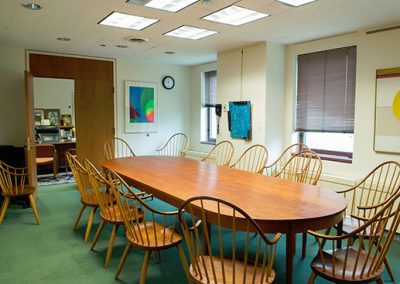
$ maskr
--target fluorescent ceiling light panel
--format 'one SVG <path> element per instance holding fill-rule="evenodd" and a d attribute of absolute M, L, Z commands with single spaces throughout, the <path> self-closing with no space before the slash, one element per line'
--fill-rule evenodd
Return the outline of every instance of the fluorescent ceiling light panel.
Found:
<path fill-rule="evenodd" d="M 293 6 L 297 7 L 302 5 L 316 1 L 317 0 L 277 0 L 277 1 Z"/>
<path fill-rule="evenodd" d="M 142 30 L 147 27 L 159 21 L 160 20 L 147 18 L 116 12 L 114 12 L 111 14 L 98 24 L 110 26 L 130 29 L 137 30 Z"/>
<path fill-rule="evenodd" d="M 217 33 L 216 31 L 209 30 L 188 26 L 182 26 L 180 27 L 165 34 L 165 35 L 170 36 L 183 38 L 195 40 L 210 36 Z"/>
<path fill-rule="evenodd" d="M 245 8 L 233 5 L 226 8 L 204 17 L 203 19 L 215 22 L 232 25 L 237 26 L 247 23 L 269 16 L 269 15 Z"/>
<path fill-rule="evenodd" d="M 149 7 L 168 11 L 172 12 L 176 12 L 192 4 L 198 0 L 152 0 L 145 4 L 146 7 Z"/>

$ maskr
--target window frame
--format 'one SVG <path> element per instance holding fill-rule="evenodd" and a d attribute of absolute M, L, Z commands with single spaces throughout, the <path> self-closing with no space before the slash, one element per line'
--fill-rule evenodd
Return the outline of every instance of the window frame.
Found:
<path fill-rule="evenodd" d="M 215 145 L 216 143 L 216 138 L 212 138 L 211 135 L 211 129 L 213 114 L 212 116 L 212 111 L 216 112 L 215 111 L 216 104 L 212 104 L 204 103 L 204 101 L 210 101 L 205 98 L 207 94 L 206 93 L 206 73 L 211 72 L 215 72 L 215 78 L 217 75 L 216 70 L 210 70 L 202 72 L 202 81 L 201 79 L 202 84 L 201 88 L 202 90 L 202 94 L 201 110 L 204 109 L 206 110 L 205 119 L 206 120 L 205 127 L 205 133 L 201 133 L 200 138 L 200 143 L 202 144 Z M 203 123 L 203 118 L 201 118 L 199 123 Z M 216 123 L 215 127 L 219 127 L 217 125 L 217 121 L 214 122 Z M 205 141 L 201 139 L 203 139 L 203 136 L 206 140 Z M 201 112 L 201 117 L 202 115 L 202 110 Z M 199 128 L 202 130 L 202 127 Z"/>

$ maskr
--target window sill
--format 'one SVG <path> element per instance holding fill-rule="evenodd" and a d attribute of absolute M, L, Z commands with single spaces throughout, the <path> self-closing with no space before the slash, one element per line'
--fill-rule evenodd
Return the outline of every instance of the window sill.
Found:
<path fill-rule="evenodd" d="M 206 141 L 201 141 L 200 144 L 215 145 L 216 145 L 216 142 Z"/>
<path fill-rule="evenodd" d="M 349 152 L 343 152 L 326 150 L 316 149 L 310 149 L 313 151 L 318 154 L 318 155 L 321 159 L 322 160 L 332 161 L 336 162 L 347 163 L 351 164 L 352 162 L 352 156 L 353 154 Z"/>

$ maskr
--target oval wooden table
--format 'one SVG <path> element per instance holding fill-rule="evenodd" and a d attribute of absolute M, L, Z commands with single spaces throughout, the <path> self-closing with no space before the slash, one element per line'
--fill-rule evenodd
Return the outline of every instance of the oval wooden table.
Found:
<path fill-rule="evenodd" d="M 292 283 L 293 261 L 295 246 L 296 233 L 328 228 L 340 222 L 347 206 L 345 199 L 340 195 L 327 189 L 323 189 L 319 187 L 251 173 L 185 158 L 153 156 L 135 156 L 137 157 L 121 158 L 102 162 L 103 167 L 114 171 L 126 178 L 129 184 L 141 190 L 151 193 L 158 198 L 174 206 L 179 207 L 181 203 L 191 197 L 204 195 L 216 197 L 230 202 L 238 206 L 248 213 L 259 225 L 265 233 L 286 233 L 286 283 Z"/>

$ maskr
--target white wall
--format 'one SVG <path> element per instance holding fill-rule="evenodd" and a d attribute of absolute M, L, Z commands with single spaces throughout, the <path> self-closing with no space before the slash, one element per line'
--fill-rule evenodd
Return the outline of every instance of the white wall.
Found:
<path fill-rule="evenodd" d="M 34 78 L 34 108 L 43 109 L 60 109 L 60 115 L 66 114 L 70 114 L 72 117 L 72 123 L 74 126 L 75 120 L 73 109 L 74 105 L 74 80 L 68 79 L 42 78 Z"/>
<path fill-rule="evenodd" d="M 144 61 L 137 61 L 126 58 L 117 59 L 116 74 L 116 111 L 117 125 L 116 136 L 126 140 L 131 146 L 136 155 L 147 155 L 156 154 L 155 150 L 170 136 L 177 132 L 190 133 L 190 99 L 191 85 L 190 68 L 183 66 L 160 64 L 151 64 Z M 125 95 L 124 80 L 154 82 L 158 83 L 158 101 L 159 121 L 157 133 L 125 133 L 124 108 Z M 161 80 L 165 75 L 169 75 L 175 78 L 175 86 L 172 90 L 167 90 L 162 87 Z"/>
<path fill-rule="evenodd" d="M 231 139 L 228 127 L 228 121 L 227 112 L 223 111 L 220 123 L 220 134 L 217 138 L 217 142 L 224 140 L 232 141 L 235 151 L 233 160 L 237 159 L 245 149 L 254 144 L 265 144 L 265 117 L 266 95 L 266 44 L 262 44 L 218 53 L 217 66 L 217 101 L 227 108 L 229 101 L 251 101 L 252 113 L 252 139 L 248 141 L 240 139 Z"/>
<path fill-rule="evenodd" d="M 8 48 L 0 47 L 0 112 L 0 145 L 6 145 L 23 146 L 25 142 L 25 110 L 24 87 L 25 54 L 24 49 Z"/>
<path fill-rule="evenodd" d="M 212 62 L 214 63 L 210 63 L 193 66 L 190 68 L 191 80 L 191 87 L 190 91 L 191 95 L 190 121 L 190 145 L 189 149 L 191 149 L 202 152 L 207 153 L 211 149 L 213 145 L 205 144 L 200 144 L 201 138 L 201 132 L 200 128 L 201 124 L 201 109 L 202 87 L 202 73 L 215 70 L 218 68 L 216 62 Z M 217 85 L 218 83 L 218 73 L 217 75 Z"/>
<path fill-rule="evenodd" d="M 291 45 L 287 47 L 286 66 L 286 107 L 285 111 L 286 115 L 285 140 L 288 146 L 291 142 L 291 134 L 293 130 L 293 112 L 295 96 L 295 70 L 296 56 L 299 54 L 352 45 L 357 45 L 356 93 L 355 112 L 355 122 L 353 164 L 349 164 L 324 161 L 324 166 L 323 173 L 357 179 L 364 176 L 374 167 L 379 163 L 388 160 L 400 160 L 400 155 L 377 153 L 373 151 L 374 127 L 375 95 L 375 75 L 376 69 L 395 67 L 400 67 L 400 61 L 399 51 L 400 41 L 400 30 L 392 30 L 368 35 L 363 31 L 330 38 L 318 40 L 301 44 Z"/>

